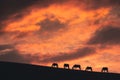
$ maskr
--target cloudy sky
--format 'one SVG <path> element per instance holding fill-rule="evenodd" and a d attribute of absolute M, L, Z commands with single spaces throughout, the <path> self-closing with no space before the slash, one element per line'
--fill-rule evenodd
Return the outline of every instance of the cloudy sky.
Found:
<path fill-rule="evenodd" d="M 115 72 L 120 73 L 120 18 L 120 0 L 0 0 L 0 61 L 5 61 L 23 63 L 36 64 L 38 65 L 51 66 L 52 63 L 55 62 L 59 63 L 59 66 L 62 67 L 64 63 L 69 63 L 71 68 L 73 64 L 80 64 L 84 70 L 86 66 L 92 66 L 94 71 L 100 71 L 103 66 L 107 66 L 109 68 L 110 72 Z"/>

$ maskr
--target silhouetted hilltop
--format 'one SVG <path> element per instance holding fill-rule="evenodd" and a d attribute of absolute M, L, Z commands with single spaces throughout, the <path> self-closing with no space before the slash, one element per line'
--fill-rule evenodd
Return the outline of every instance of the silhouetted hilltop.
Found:
<path fill-rule="evenodd" d="M 20 63 L 4 62 L 0 62 L 0 80 L 26 80 L 24 79 L 29 80 L 120 80 L 120 74 L 110 73 L 104 73 L 96 72 L 92 72 L 73 70 L 58 68 L 54 68 L 42 66 L 35 65 L 25 64 Z"/>

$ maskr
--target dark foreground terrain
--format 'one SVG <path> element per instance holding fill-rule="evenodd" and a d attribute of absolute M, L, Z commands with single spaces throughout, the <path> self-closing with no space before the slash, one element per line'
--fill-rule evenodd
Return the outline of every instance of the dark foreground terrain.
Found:
<path fill-rule="evenodd" d="M 7 62 L 0 62 L 0 80 L 120 80 L 120 74 L 111 73 L 107 73 L 93 72 L 82 71 L 74 70 L 60 69 L 48 67 L 34 65 L 26 64 L 15 63 Z"/>

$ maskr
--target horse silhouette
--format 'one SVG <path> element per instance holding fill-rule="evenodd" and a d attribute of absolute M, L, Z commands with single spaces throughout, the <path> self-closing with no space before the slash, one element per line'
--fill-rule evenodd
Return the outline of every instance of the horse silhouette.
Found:
<path fill-rule="evenodd" d="M 108 67 L 103 67 L 101 71 L 102 72 L 108 72 Z"/>
<path fill-rule="evenodd" d="M 72 69 L 77 69 L 81 70 L 81 66 L 78 64 L 74 64 L 76 65 L 73 65 Z"/>
<path fill-rule="evenodd" d="M 52 67 L 57 68 L 58 68 L 58 64 L 56 63 L 54 63 L 53 62 Z"/>
<path fill-rule="evenodd" d="M 86 71 L 92 71 L 92 67 L 88 66 L 87 66 L 85 70 Z"/>
<path fill-rule="evenodd" d="M 64 64 L 64 69 L 69 69 L 69 64 Z"/>

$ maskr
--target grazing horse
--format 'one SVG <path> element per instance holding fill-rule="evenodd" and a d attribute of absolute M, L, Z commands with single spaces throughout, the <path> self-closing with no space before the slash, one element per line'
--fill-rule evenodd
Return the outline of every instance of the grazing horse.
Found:
<path fill-rule="evenodd" d="M 58 64 L 56 63 L 54 63 L 53 62 L 52 67 L 57 68 L 58 68 Z"/>
<path fill-rule="evenodd" d="M 85 70 L 86 71 L 92 71 L 92 67 L 88 66 L 87 66 Z"/>
<path fill-rule="evenodd" d="M 101 71 L 102 72 L 108 72 L 108 67 L 103 67 Z"/>
<path fill-rule="evenodd" d="M 64 64 L 64 69 L 69 69 L 69 64 Z"/>
<path fill-rule="evenodd" d="M 80 71 L 81 70 L 81 66 L 78 64 L 74 64 L 76 65 L 73 65 L 72 69 L 77 69 L 77 67 Z"/>

